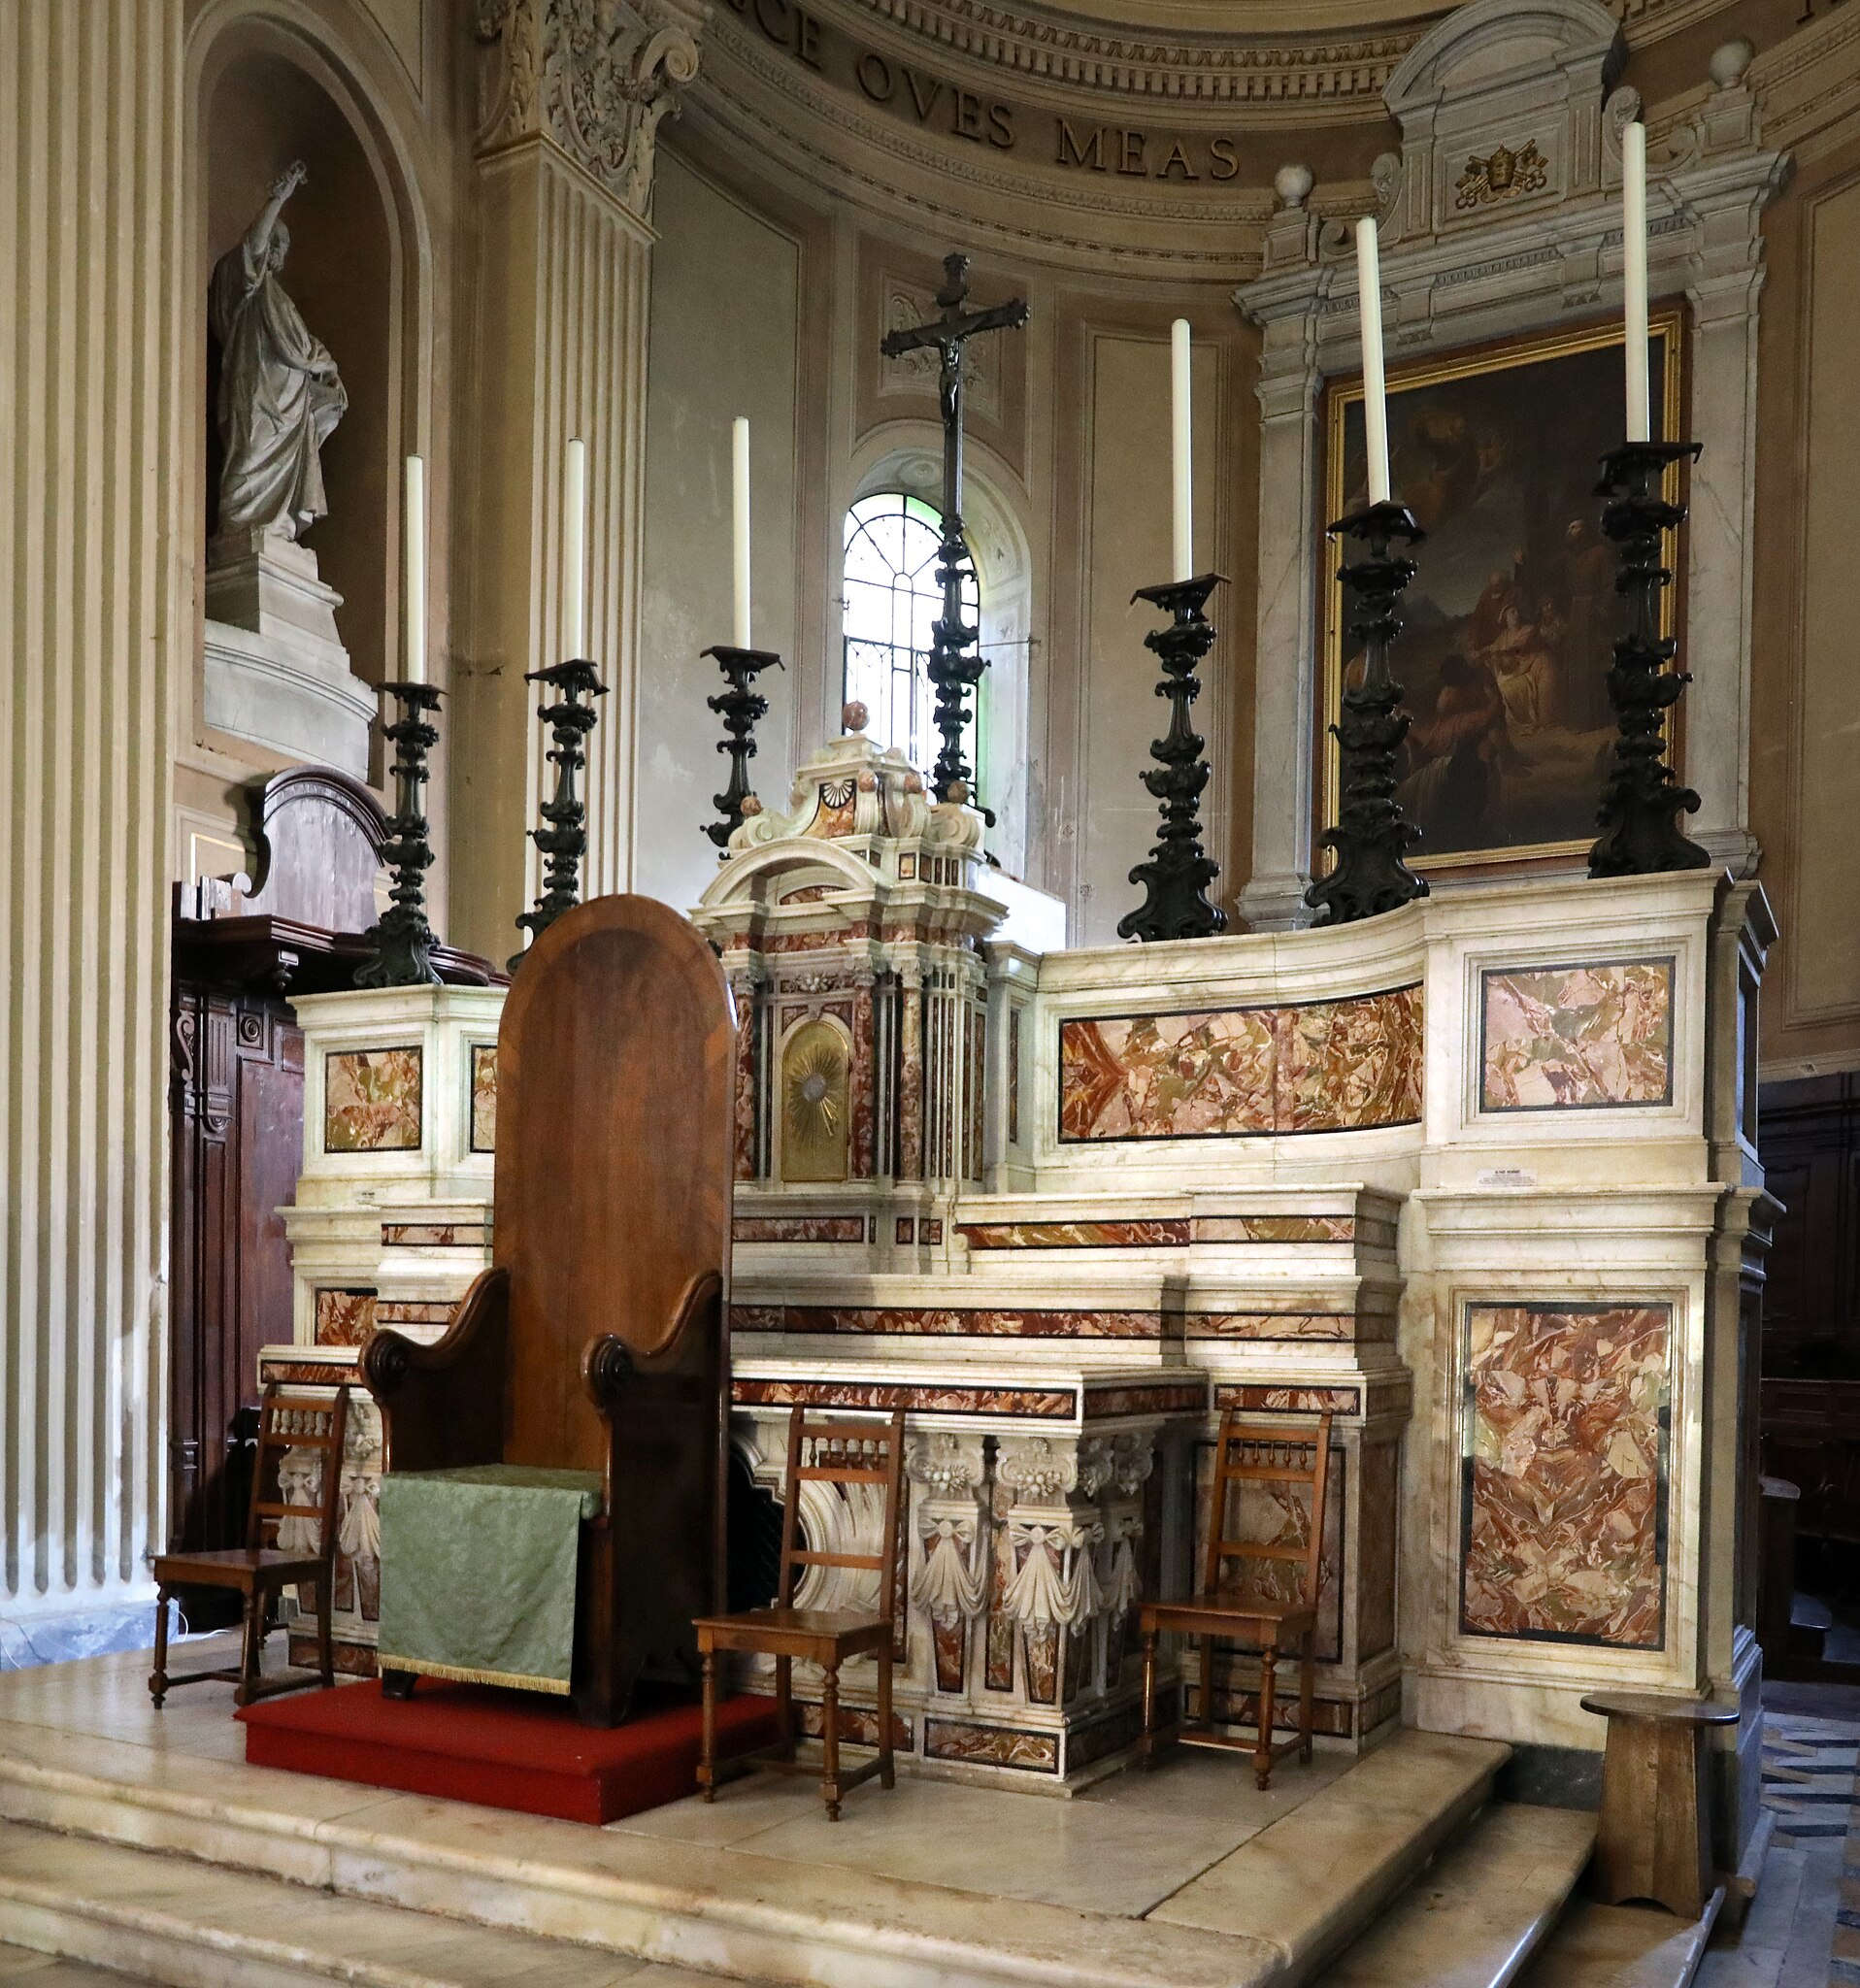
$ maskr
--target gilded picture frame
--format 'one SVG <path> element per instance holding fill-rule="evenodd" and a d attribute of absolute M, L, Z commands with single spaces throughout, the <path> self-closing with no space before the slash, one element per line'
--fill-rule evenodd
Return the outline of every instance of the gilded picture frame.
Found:
<path fill-rule="evenodd" d="M 1625 625 L 1613 582 L 1618 556 L 1600 532 L 1599 459 L 1623 440 L 1621 333 L 1618 322 L 1517 339 L 1391 370 L 1387 384 L 1393 489 L 1429 534 L 1412 553 L 1419 571 L 1400 603 L 1404 628 L 1389 656 L 1413 722 L 1400 761 L 1398 798 L 1424 837 L 1408 860 L 1421 874 L 1571 860 L 1590 848 L 1615 725 L 1605 688 L 1612 639 Z M 1360 547 L 1327 542 L 1321 587 L 1321 658 L 1317 839 L 1339 816 L 1339 758 L 1335 734 L 1345 679 L 1347 609 L 1338 568 Z M 1325 395 L 1323 524 L 1348 514 L 1367 501 L 1361 379 L 1333 382 Z M 1683 434 L 1683 314 L 1674 307 L 1651 319 L 1649 365 L 1655 440 Z M 1682 580 L 1671 533 L 1665 562 L 1677 575 L 1663 601 L 1663 632 L 1671 636 L 1682 611 Z M 1681 471 L 1674 467 L 1666 495 L 1678 502 Z M 1317 874 L 1330 869 L 1329 853 L 1317 849 Z"/>

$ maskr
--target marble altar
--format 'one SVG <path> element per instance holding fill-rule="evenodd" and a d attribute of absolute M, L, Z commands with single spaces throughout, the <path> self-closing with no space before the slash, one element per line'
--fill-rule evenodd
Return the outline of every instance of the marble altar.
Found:
<path fill-rule="evenodd" d="M 1134 1601 L 1186 1583 L 1204 1466 L 1221 1408 L 1300 1427 L 1328 1408 L 1336 1444 L 1324 1563 L 1316 1719 L 1326 1744 L 1361 1751 L 1405 1725 L 1546 1747 L 1596 1747 L 1578 1698 L 1603 1685 L 1714 1693 L 1744 1707 L 1720 1759 L 1728 1850 L 1748 1833 L 1757 1726 L 1750 1454 L 1755 1326 L 1770 1216 L 1752 1138 L 1754 1010 L 1773 925 L 1759 885 L 1708 873 L 1599 882 L 1565 878 L 1478 885 L 1343 929 L 1037 953 L 1000 935 L 1004 907 L 983 889 L 980 817 L 928 798 L 903 759 L 857 734 L 832 741 L 800 769 L 790 808 L 747 819 L 693 916 L 718 946 L 739 1006 L 737 1192 L 731 1318 L 737 1451 L 760 1485 L 779 1489 L 783 1418 L 792 1403 L 909 1412 L 911 1508 L 896 1745 L 920 1773 L 1068 1791 L 1115 1769 L 1137 1727 Z M 348 1374 L 371 1311 L 436 1334 L 483 1257 L 488 1169 L 496 989 L 328 995 L 301 1004 L 312 1087 L 304 1184 L 287 1219 L 297 1252 L 297 1344 L 266 1353 L 267 1372 Z M 852 1666 L 842 1684 L 845 1738 L 870 1738 L 873 1682 Z M 1244 1715 L 1255 1675 L 1240 1656 L 1219 1667 L 1215 1711 Z M 1272 1540 L 1310 1520 L 1263 1502 L 1250 1518 Z M 346 1623 L 351 1663 L 365 1664 L 372 1624 L 359 1605 Z"/>

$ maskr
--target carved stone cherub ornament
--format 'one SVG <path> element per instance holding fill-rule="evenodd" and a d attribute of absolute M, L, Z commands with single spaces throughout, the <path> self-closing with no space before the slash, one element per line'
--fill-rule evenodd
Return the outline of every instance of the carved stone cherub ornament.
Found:
<path fill-rule="evenodd" d="M 280 211 L 308 175 L 300 160 L 291 164 L 270 188 L 269 198 L 244 238 L 216 263 L 210 289 L 210 320 L 222 353 L 216 418 L 223 449 L 218 523 L 220 532 L 267 531 L 294 541 L 328 509 L 318 451 L 348 408 L 347 395 L 330 352 L 310 331 L 278 277 L 290 244 Z"/>

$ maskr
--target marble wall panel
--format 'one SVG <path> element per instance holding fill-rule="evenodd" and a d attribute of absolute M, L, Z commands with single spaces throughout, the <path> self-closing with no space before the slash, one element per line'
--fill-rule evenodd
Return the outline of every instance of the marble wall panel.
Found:
<path fill-rule="evenodd" d="M 979 1223 L 958 1224 L 957 1232 L 972 1249 L 1073 1248 L 1078 1247 L 1152 1247 L 1185 1245 L 1190 1240 L 1190 1223 L 1184 1218 L 1124 1220 Z"/>
<path fill-rule="evenodd" d="M 1186 1338 L 1214 1340 L 1351 1342 L 1358 1337 L 1357 1320 L 1351 1313 L 1260 1310 L 1256 1311 L 1200 1311 L 1184 1314 L 1183 1328 Z"/>
<path fill-rule="evenodd" d="M 1386 1442 L 1364 1446 L 1359 1458 L 1360 1481 L 1356 1640 L 1359 1664 L 1392 1647 L 1395 1640 L 1400 1493 L 1398 1444 Z"/>
<path fill-rule="evenodd" d="M 1422 1001 L 1418 984 L 1350 999 L 1295 1005 L 1060 1021 L 1060 1140 L 1067 1143 L 1161 1138 L 1232 1137 L 1351 1130 L 1412 1122 L 1419 1117 L 1422 1086 Z"/>
<path fill-rule="evenodd" d="M 790 1216 L 735 1216 L 733 1223 L 733 1242 L 739 1243 L 863 1243 L 866 1240 L 866 1221 L 863 1215 L 819 1215 Z"/>
<path fill-rule="evenodd" d="M 1354 1387 L 1243 1384 L 1217 1386 L 1213 1405 L 1218 1411 L 1233 1408 L 1245 1411 L 1310 1413 L 1327 1411 L 1354 1416 L 1361 1408 L 1361 1392 Z"/>
<path fill-rule="evenodd" d="M 325 1061 L 324 1151 L 333 1152 L 418 1150 L 422 1141 L 422 1051 L 417 1045 L 328 1052 Z"/>
<path fill-rule="evenodd" d="M 1673 958 L 1484 972 L 1481 977 L 1480 1109 L 1488 1112 L 1670 1104 L 1673 1096 Z"/>
<path fill-rule="evenodd" d="M 1466 1635 L 1585 1642 L 1655 1650 L 1664 1642 L 1667 1441 L 1672 1319 L 1669 1306 L 1470 1305 L 1464 1309 L 1461 1628 Z"/>
<path fill-rule="evenodd" d="M 925 1721 L 924 1755 L 929 1758 L 1054 1773 L 1058 1772 L 1058 1735 L 1049 1733 L 1033 1733 L 933 1718 Z"/>
<path fill-rule="evenodd" d="M 471 1052 L 470 1149 L 473 1153 L 489 1153 L 495 1151 L 497 1097 L 496 1044 L 472 1044 Z"/>
<path fill-rule="evenodd" d="M 361 1346 L 368 1340 L 376 1326 L 377 1294 L 373 1289 L 321 1287 L 315 1292 L 314 1338 L 315 1344 Z M 322 1369 L 316 1369 L 316 1377 L 321 1378 Z"/>

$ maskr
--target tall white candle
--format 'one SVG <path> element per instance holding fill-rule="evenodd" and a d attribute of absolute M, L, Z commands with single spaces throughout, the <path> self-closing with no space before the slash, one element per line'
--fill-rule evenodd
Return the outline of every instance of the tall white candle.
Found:
<path fill-rule="evenodd" d="M 1387 503 L 1391 495 L 1378 230 L 1374 218 L 1365 216 L 1356 223 L 1355 238 L 1357 260 L 1369 493 L 1371 504 Z"/>
<path fill-rule="evenodd" d="M 1624 316 L 1626 378 L 1626 439 L 1631 443 L 1650 440 L 1650 406 L 1648 369 L 1648 300 L 1645 126 L 1637 120 L 1626 125 L 1622 133 L 1623 178 L 1622 187 Z"/>
<path fill-rule="evenodd" d="M 565 660 L 582 657 L 585 633 L 585 449 L 581 438 L 571 438 L 567 447 L 564 529 L 563 582 L 563 640 Z"/>
<path fill-rule="evenodd" d="M 1177 318 L 1172 325 L 1171 350 L 1173 472 L 1172 539 L 1174 578 L 1181 581 L 1193 576 L 1193 511 L 1191 387 L 1191 327 L 1186 318 Z"/>
<path fill-rule="evenodd" d="M 747 417 L 737 416 L 732 425 L 733 562 L 733 646 L 746 649 L 751 646 L 750 581 L 749 427 Z"/>
<path fill-rule="evenodd" d="M 411 453 L 405 460 L 404 532 L 405 536 L 405 593 L 403 679 L 413 684 L 425 682 L 426 626 L 426 536 L 422 457 Z"/>

